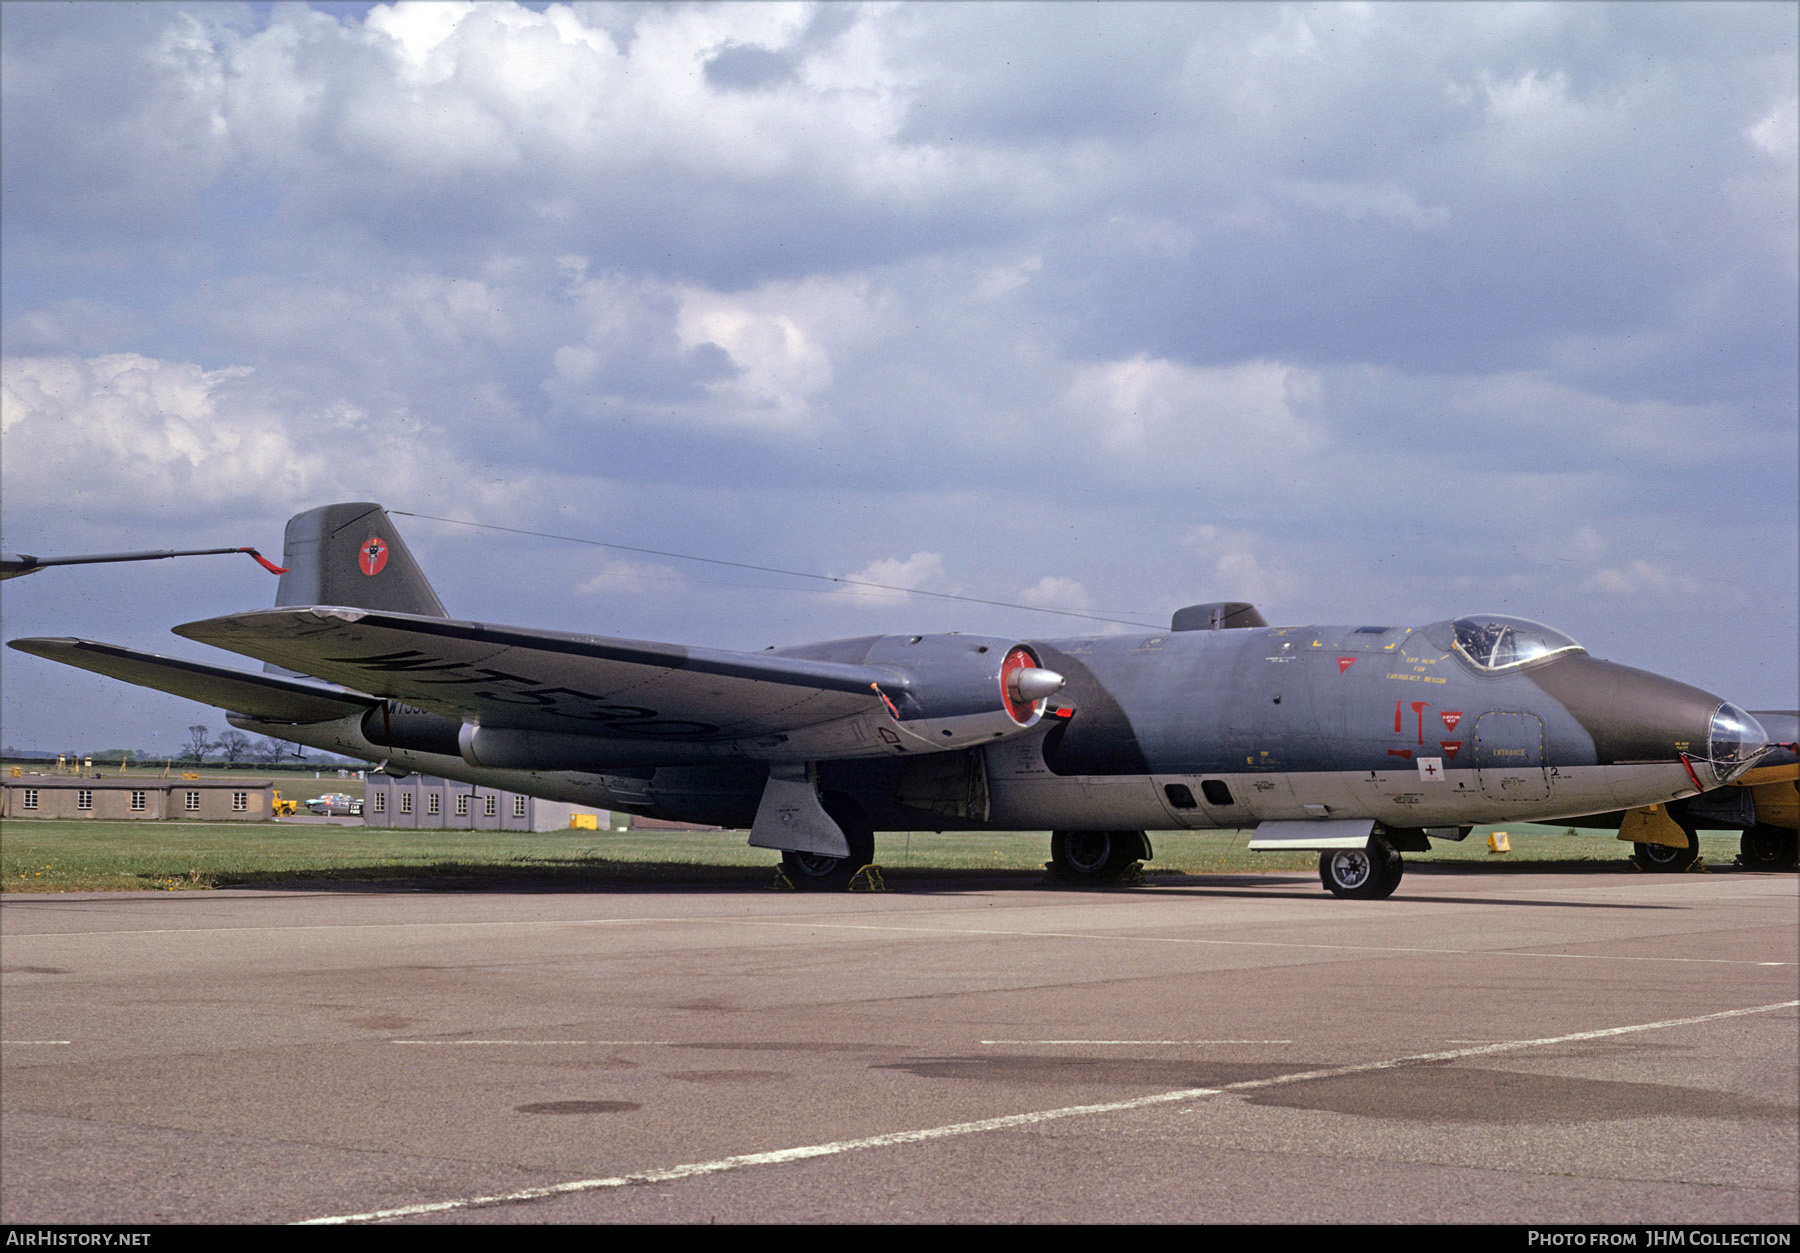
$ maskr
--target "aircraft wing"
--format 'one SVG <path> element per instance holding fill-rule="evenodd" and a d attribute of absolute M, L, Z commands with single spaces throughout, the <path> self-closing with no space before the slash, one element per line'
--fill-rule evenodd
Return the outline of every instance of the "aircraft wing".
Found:
<path fill-rule="evenodd" d="M 9 646 L 27 653 L 270 722 L 313 723 L 358 714 L 380 703 L 375 697 L 306 679 L 246 672 L 75 638 L 29 638 L 11 641 Z"/>
<path fill-rule="evenodd" d="M 509 627 L 384 611 L 318 606 L 257 611 L 186 624 L 173 629 L 186 637 L 454 718 L 474 719 L 482 726 L 636 740 L 725 741 L 778 734 L 883 709 L 883 688 L 895 693 L 909 686 L 905 675 L 874 667 Z"/>

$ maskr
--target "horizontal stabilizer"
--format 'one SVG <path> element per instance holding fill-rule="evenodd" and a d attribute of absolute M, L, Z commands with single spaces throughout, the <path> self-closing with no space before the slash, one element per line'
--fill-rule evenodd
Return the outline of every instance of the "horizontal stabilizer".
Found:
<path fill-rule="evenodd" d="M 23 652 L 266 721 L 289 723 L 323 722 L 362 712 L 381 703 L 370 696 L 314 681 L 240 671 L 74 638 L 29 638 L 10 641 L 10 647 Z"/>

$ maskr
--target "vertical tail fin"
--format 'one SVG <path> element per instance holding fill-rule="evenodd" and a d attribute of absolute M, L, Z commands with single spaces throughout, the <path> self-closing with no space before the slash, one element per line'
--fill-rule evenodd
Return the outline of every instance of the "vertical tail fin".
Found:
<path fill-rule="evenodd" d="M 447 618 L 444 607 L 383 508 L 372 501 L 326 505 L 293 516 L 286 526 L 283 564 L 289 569 L 280 579 L 275 600 L 276 606 L 335 605 Z"/>

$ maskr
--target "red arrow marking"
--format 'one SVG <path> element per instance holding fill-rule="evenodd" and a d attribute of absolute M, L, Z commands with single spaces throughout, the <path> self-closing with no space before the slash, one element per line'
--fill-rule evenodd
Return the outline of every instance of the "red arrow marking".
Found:
<path fill-rule="evenodd" d="M 1344 673 L 1356 660 L 1355 656 L 1349 657 L 1343 657 L 1341 656 L 1336 659 L 1340 674 Z"/>

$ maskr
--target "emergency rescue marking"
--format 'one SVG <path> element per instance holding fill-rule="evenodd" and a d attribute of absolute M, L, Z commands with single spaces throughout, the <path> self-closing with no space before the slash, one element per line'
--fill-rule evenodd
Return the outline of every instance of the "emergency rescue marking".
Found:
<path fill-rule="evenodd" d="M 1574 1033 L 1556 1037 L 1512 1041 L 1287 1074 L 1207 1088 L 1179 1089 L 1121 1101 L 1058 1108 L 862 1138 L 745 1154 L 610 1177 L 581 1180 L 505 1193 L 308 1220 L 296 1225 L 344 1225 L 513 1203 L 640 1184 L 663 1183 L 757 1166 L 771 1165 L 1026 1126 L 1065 1118 L 1105 1114 L 1187 1102 L 1231 1092 L 1250 1091 L 1296 1083 L 1610 1037 L 1695 1024 L 1800 1006 L 1798 1000 L 1684 1018 Z"/>
<path fill-rule="evenodd" d="M 385 566 L 388 555 L 388 547 L 383 539 L 378 536 L 372 536 L 361 545 L 359 556 L 359 564 L 363 573 L 368 576 L 379 574 Z"/>

